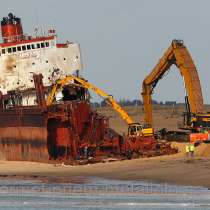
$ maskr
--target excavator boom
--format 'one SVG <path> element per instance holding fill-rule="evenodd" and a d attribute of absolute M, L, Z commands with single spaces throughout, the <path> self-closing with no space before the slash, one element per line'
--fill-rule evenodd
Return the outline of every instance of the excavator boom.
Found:
<path fill-rule="evenodd" d="M 152 100 L 151 95 L 159 80 L 160 80 L 173 64 L 177 66 L 184 81 L 185 85 L 186 91 L 188 95 L 190 110 L 191 114 L 196 114 L 203 113 L 204 109 L 202 93 L 200 82 L 198 74 L 196 67 L 188 50 L 184 45 L 182 40 L 173 40 L 171 45 L 166 51 L 163 56 L 148 76 L 144 79 L 142 87 L 142 93 L 145 115 L 145 123 L 151 125 L 152 125 Z"/>
<path fill-rule="evenodd" d="M 63 79 L 57 81 L 55 85 L 54 85 L 50 94 L 47 99 L 47 104 L 48 106 L 51 105 L 58 90 L 71 81 L 76 81 L 81 86 L 84 88 L 89 89 L 93 91 L 97 94 L 103 98 L 111 105 L 113 109 L 119 113 L 123 120 L 125 120 L 127 124 L 131 124 L 134 123 L 130 116 L 127 113 L 113 98 L 113 97 L 109 95 L 105 92 L 99 88 L 88 82 L 82 79 L 71 75 L 72 76 L 68 76 Z"/>

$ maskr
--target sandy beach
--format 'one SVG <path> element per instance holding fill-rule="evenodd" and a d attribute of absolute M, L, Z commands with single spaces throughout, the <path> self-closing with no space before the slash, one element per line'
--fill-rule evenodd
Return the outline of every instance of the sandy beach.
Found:
<path fill-rule="evenodd" d="M 59 165 L 39 163 L 29 162 L 4 161 L 0 161 L 0 175 L 5 178 L 35 179 L 39 179 L 46 182 L 71 182 L 71 180 L 75 180 L 75 177 L 84 177 L 88 176 L 95 177 L 99 177 L 109 179 L 132 180 L 141 180 L 182 185 L 203 186 L 210 188 L 209 173 L 210 175 L 210 157 L 204 157 L 205 152 L 210 150 L 210 145 L 202 145 L 198 147 L 194 158 L 187 158 L 183 151 L 175 155 L 156 157 L 120 161 L 105 163 L 100 163 L 88 165 L 71 166 L 69 165 Z M 183 148 L 184 144 L 179 144 L 180 151 Z"/>

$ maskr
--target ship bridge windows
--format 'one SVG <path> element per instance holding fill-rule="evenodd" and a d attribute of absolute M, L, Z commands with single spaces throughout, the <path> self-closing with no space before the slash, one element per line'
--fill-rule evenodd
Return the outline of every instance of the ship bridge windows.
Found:
<path fill-rule="evenodd" d="M 44 48 L 45 47 L 45 43 L 43 41 L 41 44 L 41 48 Z"/>
<path fill-rule="evenodd" d="M 24 51 L 26 50 L 26 46 L 24 44 L 22 47 L 23 52 Z"/>
<path fill-rule="evenodd" d="M 16 47 L 13 47 L 12 50 L 12 52 L 16 52 L 17 51 Z"/>
<path fill-rule="evenodd" d="M 8 53 L 11 53 L 12 52 L 12 48 L 7 48 Z"/>
<path fill-rule="evenodd" d="M 5 48 L 1 49 L 0 52 L 3 54 L 10 53 L 14 53 L 22 51 L 37 49 L 42 48 L 53 46 L 54 45 L 50 42 L 41 42 L 39 43 L 29 44 L 20 46 Z"/>

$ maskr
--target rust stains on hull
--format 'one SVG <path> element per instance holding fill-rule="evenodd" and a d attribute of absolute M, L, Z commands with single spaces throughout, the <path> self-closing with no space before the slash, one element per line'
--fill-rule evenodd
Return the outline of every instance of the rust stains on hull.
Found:
<path fill-rule="evenodd" d="M 23 107 L 7 109 L 0 109 L 0 155 L 3 159 L 10 160 L 23 160 L 45 162 L 52 160 L 74 160 L 79 158 L 83 153 L 84 147 L 91 145 L 95 147 L 101 142 L 103 141 L 108 124 L 107 119 L 99 115 L 91 110 L 89 102 L 85 101 L 74 101 L 56 105 L 46 108 L 48 109 L 40 109 L 36 107 Z"/>
<path fill-rule="evenodd" d="M 47 146 L 47 133 L 45 128 L 43 127 L 3 127 L 5 128 L 0 128 L 0 153 L 1 158 L 8 160 L 17 160 L 38 161 L 45 161 L 49 159 L 46 144 Z"/>

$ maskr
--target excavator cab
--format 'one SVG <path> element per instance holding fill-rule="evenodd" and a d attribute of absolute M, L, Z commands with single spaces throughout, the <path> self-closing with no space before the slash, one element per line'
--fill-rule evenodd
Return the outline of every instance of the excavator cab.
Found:
<path fill-rule="evenodd" d="M 206 129 L 210 130 L 210 114 L 197 114 L 197 115 L 191 118 L 191 124 L 192 128 L 196 128 L 197 130 L 202 129 Z"/>
<path fill-rule="evenodd" d="M 154 132 L 153 128 L 147 126 L 143 126 L 139 123 L 131 123 L 133 124 L 129 124 L 128 131 L 128 135 L 129 137 L 144 136 L 153 136 L 154 134 Z"/>
<path fill-rule="evenodd" d="M 184 116 L 183 127 L 185 129 L 191 130 L 192 132 L 201 133 L 204 131 L 202 130 L 206 130 L 210 131 L 210 113 L 201 113 L 195 114 L 191 113 L 190 105 L 189 103 L 188 96 L 185 96 L 185 100 L 186 112 L 182 115 Z"/>
<path fill-rule="evenodd" d="M 128 131 L 128 136 L 131 137 L 140 136 L 143 128 L 141 124 L 137 123 L 131 123 L 133 124 L 129 124 Z"/>

